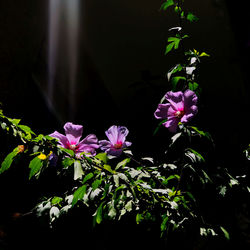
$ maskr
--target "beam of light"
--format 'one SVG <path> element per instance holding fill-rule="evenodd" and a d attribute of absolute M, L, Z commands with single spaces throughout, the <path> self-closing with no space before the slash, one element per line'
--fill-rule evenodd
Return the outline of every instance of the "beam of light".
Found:
<path fill-rule="evenodd" d="M 62 8 L 61 0 L 50 0 L 49 3 L 49 11 L 48 32 L 48 89 L 47 91 L 49 103 L 51 103 L 53 99 L 55 79 L 56 69 L 56 62 L 58 46 L 59 35 L 60 19 Z"/>
<path fill-rule="evenodd" d="M 80 4 L 80 0 L 65 0 L 66 2 L 66 7 L 67 11 L 66 15 L 67 21 L 67 34 L 69 62 L 69 98 L 71 107 L 70 108 L 70 118 L 73 119 L 75 110 L 76 110 L 76 102 L 75 104 L 76 96 L 76 82 L 77 74 L 78 54 L 78 50 L 79 20 L 80 16 L 79 15 Z"/>
<path fill-rule="evenodd" d="M 68 83 L 67 84 L 69 104 L 70 105 L 69 110 L 70 119 L 73 119 L 76 106 L 75 102 L 77 73 L 78 57 L 79 21 L 80 20 L 80 0 L 49 0 L 49 12 L 48 43 L 48 90 L 48 102 L 50 106 L 53 102 L 55 92 L 55 86 L 58 55 L 59 53 L 59 44 L 61 40 L 65 44 L 63 62 L 58 62 L 68 66 L 65 71 L 67 78 Z"/>

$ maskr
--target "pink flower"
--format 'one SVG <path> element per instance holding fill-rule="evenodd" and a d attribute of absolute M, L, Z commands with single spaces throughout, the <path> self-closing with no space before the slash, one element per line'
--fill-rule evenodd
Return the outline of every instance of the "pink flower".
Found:
<path fill-rule="evenodd" d="M 170 132 L 176 132 L 179 122 L 184 123 L 186 123 L 190 121 L 193 117 L 198 112 L 197 103 L 198 98 L 194 92 L 190 90 L 186 90 L 184 93 L 180 91 L 176 92 L 174 92 L 170 91 L 166 93 L 165 98 L 169 103 L 163 104 L 159 104 L 157 109 L 154 114 L 154 116 L 158 119 L 167 119 L 167 121 L 163 123 L 164 126 L 168 128 Z"/>
<path fill-rule="evenodd" d="M 114 125 L 110 127 L 105 133 L 109 140 L 110 141 L 104 140 L 102 140 L 98 143 L 100 143 L 101 150 L 105 151 L 108 154 L 114 156 L 120 156 L 124 148 L 130 147 L 129 146 L 133 143 L 125 141 L 127 136 L 129 132 L 127 128 L 122 126 L 116 126 Z"/>
<path fill-rule="evenodd" d="M 82 140 L 80 142 L 80 139 L 82 135 L 83 130 L 83 126 L 79 125 L 75 125 L 71 122 L 67 122 L 64 126 L 65 134 L 67 135 L 64 135 L 56 131 L 49 136 L 59 139 L 59 143 L 62 147 L 73 150 L 76 154 L 84 152 L 87 153 L 94 155 L 96 154 L 96 149 L 99 148 L 98 141 L 97 137 L 93 134 L 91 134 L 86 137 Z"/>

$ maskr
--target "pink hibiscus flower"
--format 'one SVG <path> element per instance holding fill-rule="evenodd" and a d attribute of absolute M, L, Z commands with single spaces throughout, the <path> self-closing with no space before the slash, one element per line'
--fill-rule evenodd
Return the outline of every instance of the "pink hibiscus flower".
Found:
<path fill-rule="evenodd" d="M 168 128 L 170 132 L 176 132 L 179 123 L 186 123 L 190 121 L 197 113 L 198 111 L 197 102 L 198 98 L 194 92 L 190 90 L 186 90 L 184 93 L 180 91 L 176 92 L 174 92 L 170 91 L 166 93 L 165 98 L 168 102 L 169 103 L 163 104 L 159 104 L 157 109 L 154 114 L 154 116 L 158 119 L 167 119 L 167 121 L 163 123 L 164 126 Z"/>
<path fill-rule="evenodd" d="M 80 142 L 80 139 L 82 135 L 83 130 L 83 126 L 79 125 L 76 125 L 70 122 L 68 122 L 64 125 L 65 135 L 62 134 L 56 131 L 53 133 L 49 135 L 54 138 L 59 139 L 59 143 L 62 147 L 73 150 L 76 154 L 84 152 L 87 153 L 94 155 L 96 154 L 96 149 L 99 148 L 98 141 L 96 135 L 92 134 L 89 135 L 82 140 Z"/>
<path fill-rule="evenodd" d="M 123 126 L 116 126 L 114 125 L 110 127 L 105 133 L 109 140 L 109 141 L 105 140 L 101 140 L 99 143 L 100 143 L 101 150 L 105 151 L 108 154 L 114 156 L 120 156 L 124 148 L 130 147 L 129 146 L 133 143 L 126 141 L 126 136 L 127 136 L 129 132 L 127 128 Z"/>

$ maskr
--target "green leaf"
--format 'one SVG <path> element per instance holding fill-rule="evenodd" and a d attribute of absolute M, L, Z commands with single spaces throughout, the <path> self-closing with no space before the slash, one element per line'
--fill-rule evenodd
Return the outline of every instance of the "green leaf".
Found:
<path fill-rule="evenodd" d="M 13 124 L 17 126 L 21 120 L 22 119 L 14 119 L 8 118 L 9 121 Z"/>
<path fill-rule="evenodd" d="M 160 9 L 165 11 L 165 9 L 166 11 L 168 7 L 169 9 L 169 7 L 174 5 L 174 1 L 172 0 L 168 0 L 162 4 L 160 8 Z"/>
<path fill-rule="evenodd" d="M 177 77 L 173 77 L 171 82 L 172 84 L 173 90 L 175 90 L 179 81 L 182 80 L 184 80 L 185 82 L 186 78 L 187 77 L 179 76 L 175 76 Z"/>
<path fill-rule="evenodd" d="M 129 163 L 131 159 L 129 158 L 127 158 L 117 164 L 115 168 L 115 170 L 119 170 L 117 169 L 122 168 L 126 166 L 127 164 L 128 163 Z"/>
<path fill-rule="evenodd" d="M 97 179 L 92 183 L 92 187 L 93 191 L 99 187 L 102 181 L 102 180 Z"/>
<path fill-rule="evenodd" d="M 31 161 L 29 165 L 30 170 L 31 169 L 30 171 L 29 178 L 30 179 L 39 172 L 41 168 L 43 165 L 43 161 L 37 157 L 36 157 L 32 160 Z"/>
<path fill-rule="evenodd" d="M 208 182 L 212 183 L 212 180 L 211 179 L 206 172 L 202 169 L 203 170 L 201 170 L 205 178 L 205 182 L 208 183 Z"/>
<path fill-rule="evenodd" d="M 199 84 L 195 82 L 189 82 L 188 84 L 188 88 L 193 91 L 195 92 L 199 87 Z"/>
<path fill-rule="evenodd" d="M 195 203 L 196 201 L 196 200 L 192 193 L 191 193 L 187 191 L 186 193 Z"/>
<path fill-rule="evenodd" d="M 113 171 L 110 165 L 106 164 L 104 164 L 103 167 L 104 169 L 113 174 L 114 173 L 115 173 L 114 169 Z"/>
<path fill-rule="evenodd" d="M 182 132 L 178 132 L 180 133 L 177 133 L 173 136 L 171 138 L 171 144 L 170 142 L 169 147 L 172 147 L 179 138 L 181 138 L 182 134 Z"/>
<path fill-rule="evenodd" d="M 210 57 L 210 55 L 204 52 L 203 52 L 198 56 L 200 57 L 204 57 L 205 56 Z"/>
<path fill-rule="evenodd" d="M 168 82 L 170 80 L 171 76 L 177 72 L 183 71 L 182 70 L 183 68 L 181 64 L 177 64 L 177 65 L 169 70 L 167 74 Z"/>
<path fill-rule="evenodd" d="M 106 153 L 100 153 L 98 154 L 94 157 L 100 160 L 104 163 L 107 164 L 108 158 Z"/>
<path fill-rule="evenodd" d="M 153 133 L 153 135 L 154 137 L 159 130 L 163 123 L 164 123 L 168 120 L 166 119 L 165 119 L 161 121 L 156 128 Z"/>
<path fill-rule="evenodd" d="M 166 230 L 167 226 L 168 219 L 169 219 L 167 215 L 165 215 L 164 217 L 163 215 L 163 220 L 161 224 L 161 231 L 164 232 Z"/>
<path fill-rule="evenodd" d="M 191 22 L 198 21 L 199 19 L 199 18 L 195 16 L 195 15 L 190 12 L 188 12 L 187 17 L 186 15 L 187 20 Z"/>
<path fill-rule="evenodd" d="M 170 43 L 166 46 L 165 55 L 169 53 L 173 48 L 175 44 L 173 41 L 172 43 Z"/>
<path fill-rule="evenodd" d="M 103 207 L 103 203 L 101 203 L 97 210 L 96 215 L 96 221 L 99 225 L 102 221 L 102 217 Z"/>
<path fill-rule="evenodd" d="M 74 205 L 79 201 L 77 200 L 82 200 L 86 192 L 87 187 L 88 186 L 84 185 L 80 187 L 74 192 L 72 202 L 72 206 L 76 206 Z"/>
<path fill-rule="evenodd" d="M 225 186 L 220 186 L 218 187 L 219 189 L 219 194 L 223 196 L 224 197 L 226 193 L 227 189 L 227 187 Z"/>
<path fill-rule="evenodd" d="M 224 234 L 225 238 L 228 240 L 230 240 L 230 236 L 226 229 L 224 227 L 220 226 L 220 228 Z"/>
<path fill-rule="evenodd" d="M 193 149 L 189 148 L 188 147 L 186 154 L 192 161 L 193 158 L 194 162 L 197 160 L 200 162 L 205 162 L 205 160 L 203 156 L 199 153 Z"/>
<path fill-rule="evenodd" d="M 115 218 L 117 213 L 115 208 L 113 207 L 115 206 L 110 206 L 109 212 L 108 215 L 111 219 L 114 219 Z"/>
<path fill-rule="evenodd" d="M 90 173 L 86 175 L 83 180 L 82 184 L 86 183 L 87 181 L 94 177 L 94 174 L 92 173 Z"/>
<path fill-rule="evenodd" d="M 126 205 L 125 204 L 125 208 L 128 212 L 132 211 L 132 200 L 128 201 Z"/>
<path fill-rule="evenodd" d="M 81 163 L 79 160 L 76 160 L 74 163 L 74 180 L 81 179 L 84 174 L 84 172 L 82 168 Z"/>
<path fill-rule="evenodd" d="M 201 130 L 197 129 L 199 128 L 192 126 L 190 127 L 201 136 L 203 136 L 210 140 L 212 143 L 213 141 L 211 134 L 209 132 L 205 132 Z"/>
<path fill-rule="evenodd" d="M 18 153 L 18 147 L 16 147 L 12 152 L 7 155 L 1 165 L 0 172 L 0 174 L 4 172 L 8 169 L 9 169 L 15 157 Z"/>
<path fill-rule="evenodd" d="M 60 204 L 63 199 L 63 198 L 55 196 L 55 198 L 54 196 L 51 202 L 52 207 L 54 205 L 60 205 Z"/>
<path fill-rule="evenodd" d="M 74 163 L 74 159 L 69 158 L 65 158 L 64 160 L 63 158 L 62 165 L 65 169 L 66 168 L 70 166 Z"/>
<path fill-rule="evenodd" d="M 35 142 L 39 142 L 43 141 L 44 135 L 42 134 L 40 134 L 32 140 Z"/>
<path fill-rule="evenodd" d="M 177 37 L 169 37 L 168 40 L 168 42 L 173 42 L 174 44 L 174 49 L 178 49 L 179 45 L 181 39 Z"/>
<path fill-rule="evenodd" d="M 31 128 L 25 125 L 18 125 L 18 127 L 26 133 L 28 134 L 32 134 L 35 135 L 35 134 L 31 129 Z"/>
<path fill-rule="evenodd" d="M 176 175 L 171 175 L 163 181 L 163 184 L 167 185 L 165 184 L 167 184 L 169 180 L 175 179 L 179 180 L 177 179 L 180 179 L 180 176 L 175 174 Z"/>
<path fill-rule="evenodd" d="M 0 124 L 3 130 L 5 130 L 7 126 L 8 125 L 4 122 L 1 122 Z"/>
<path fill-rule="evenodd" d="M 75 154 L 73 150 L 68 149 L 61 147 L 60 146 L 61 151 L 62 151 L 73 157 Z"/>
<path fill-rule="evenodd" d="M 136 223 L 139 224 L 143 219 L 143 215 L 139 213 L 137 213 L 136 218 Z"/>

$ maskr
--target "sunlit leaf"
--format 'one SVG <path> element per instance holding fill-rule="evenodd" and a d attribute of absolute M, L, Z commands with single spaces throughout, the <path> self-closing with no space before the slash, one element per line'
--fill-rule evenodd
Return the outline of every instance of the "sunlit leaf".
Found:
<path fill-rule="evenodd" d="M 7 155 L 1 165 L 0 172 L 0 174 L 4 172 L 8 169 L 9 169 L 14 159 L 18 153 L 18 148 L 19 147 L 15 148 L 12 152 Z"/>
<path fill-rule="evenodd" d="M 94 177 L 94 174 L 92 173 L 88 173 L 90 174 L 87 174 L 84 178 L 82 182 L 82 184 L 85 184 L 86 182 Z"/>
<path fill-rule="evenodd" d="M 167 227 L 167 223 L 169 219 L 168 216 L 164 215 L 163 218 L 161 225 L 161 231 L 164 232 L 165 231 Z"/>
<path fill-rule="evenodd" d="M 29 133 L 35 135 L 35 134 L 31 129 L 31 128 L 25 125 L 18 125 L 18 127 L 26 133 Z"/>
<path fill-rule="evenodd" d="M 199 18 L 195 16 L 195 15 L 190 12 L 189 12 L 186 17 L 188 21 L 192 22 L 200 20 L 199 19 Z"/>
<path fill-rule="evenodd" d="M 43 160 L 42 160 L 37 157 L 36 157 L 32 160 L 31 161 L 29 165 L 30 170 L 29 179 L 30 179 L 40 171 L 43 165 Z"/>
<path fill-rule="evenodd" d="M 60 210 L 56 207 L 55 206 L 51 207 L 51 208 L 49 213 L 51 222 L 52 222 L 57 218 L 58 218 L 60 214 Z"/>
<path fill-rule="evenodd" d="M 127 158 L 117 164 L 115 168 L 115 170 L 117 170 L 121 168 L 122 168 L 128 164 L 126 163 L 129 163 L 131 159 L 129 158 Z"/>
<path fill-rule="evenodd" d="M 174 1 L 172 0 L 168 0 L 162 4 L 160 8 L 161 9 L 165 11 L 165 9 L 166 11 L 168 7 L 169 9 L 169 7 L 174 5 Z"/>
<path fill-rule="evenodd" d="M 87 187 L 88 186 L 84 185 L 80 187 L 74 192 L 73 196 L 72 205 L 73 206 L 79 201 L 77 200 L 82 200 L 86 192 Z"/>
<path fill-rule="evenodd" d="M 108 171 L 108 172 L 113 173 L 116 171 L 112 170 L 111 166 L 107 164 L 104 164 L 103 168 Z"/>
<path fill-rule="evenodd" d="M 225 186 L 219 186 L 219 194 L 223 196 L 225 196 L 227 189 L 227 187 Z"/>
<path fill-rule="evenodd" d="M 103 205 L 103 203 L 101 203 L 97 210 L 96 215 L 96 220 L 97 224 L 100 224 L 102 221 Z"/>
<path fill-rule="evenodd" d="M 100 160 L 104 163 L 107 164 L 108 158 L 106 153 L 100 153 L 98 154 L 94 157 Z"/>
<path fill-rule="evenodd" d="M 53 196 L 53 199 L 51 201 L 52 206 L 56 205 L 60 205 L 60 204 L 63 199 L 63 198 L 55 196 L 54 198 Z"/>
<path fill-rule="evenodd" d="M 171 138 L 171 142 L 169 146 L 169 147 L 173 146 L 176 141 L 181 137 L 182 133 L 183 132 L 178 132 L 180 133 L 177 133 L 173 136 Z"/>
<path fill-rule="evenodd" d="M 102 181 L 98 179 L 96 179 L 92 184 L 93 191 L 98 188 Z"/>
<path fill-rule="evenodd" d="M 65 168 L 70 166 L 74 163 L 74 159 L 73 159 L 66 157 L 66 158 L 62 160 L 62 166 Z"/>
<path fill-rule="evenodd" d="M 169 53 L 173 48 L 175 44 L 176 43 L 173 42 L 169 43 L 166 47 L 165 51 L 165 55 Z"/>
<path fill-rule="evenodd" d="M 71 156 L 75 156 L 73 155 L 75 154 L 73 150 L 68 149 L 61 147 L 60 150 L 66 153 Z"/>
<path fill-rule="evenodd" d="M 203 52 L 198 56 L 203 57 L 205 56 L 210 57 L 210 55 L 204 52 Z"/>
<path fill-rule="evenodd" d="M 225 238 L 228 240 L 230 240 L 230 236 L 226 229 L 224 227 L 220 226 L 220 228 L 224 234 Z"/>
<path fill-rule="evenodd" d="M 169 37 L 168 40 L 168 42 L 170 42 L 174 43 L 174 49 L 178 49 L 179 45 L 181 39 L 177 37 Z"/>
<path fill-rule="evenodd" d="M 76 160 L 74 163 L 74 180 L 81 179 L 84 174 L 84 172 L 82 168 L 81 163 L 79 160 Z"/>

